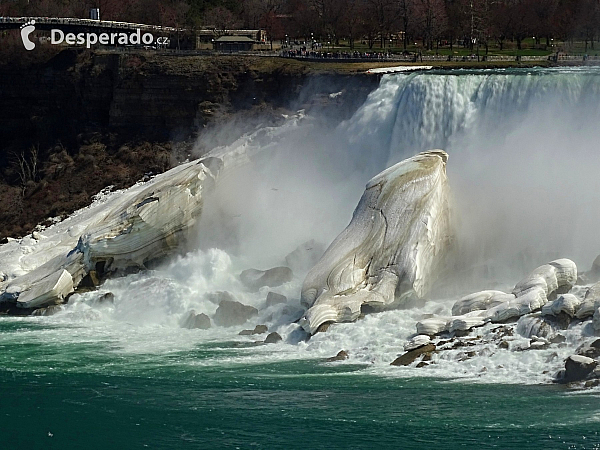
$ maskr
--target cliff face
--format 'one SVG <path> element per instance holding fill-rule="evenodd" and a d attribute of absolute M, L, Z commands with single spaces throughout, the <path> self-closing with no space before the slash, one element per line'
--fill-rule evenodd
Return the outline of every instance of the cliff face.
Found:
<path fill-rule="evenodd" d="M 24 235 L 46 217 L 64 215 L 86 205 L 94 194 L 109 185 L 119 188 L 130 186 L 146 174 L 162 172 L 172 165 L 179 142 L 189 143 L 207 127 L 224 122 L 232 113 L 245 119 L 279 117 L 282 110 L 317 109 L 322 117 L 340 120 L 349 117 L 378 83 L 377 77 L 348 73 L 313 67 L 289 59 L 229 56 L 215 57 L 160 55 L 153 53 L 125 54 L 64 51 L 45 64 L 27 67 L 0 66 L 0 121 L 0 237 Z M 34 171 L 24 170 L 23 163 L 36 166 Z M 342 91 L 344 95 L 330 97 L 329 94 Z"/>
<path fill-rule="evenodd" d="M 289 108 L 311 105 L 320 96 L 339 90 L 353 91 L 344 107 L 348 110 L 355 108 L 377 84 L 377 78 L 335 73 L 311 73 L 309 68 L 292 61 L 269 58 L 225 56 L 220 57 L 176 56 L 151 54 L 78 53 L 65 50 L 44 66 L 22 69 L 0 68 L 0 74 L 5 82 L 0 85 L 0 91 L 3 101 L 0 105 L 4 137 L 2 146 L 6 147 L 8 141 L 40 143 L 53 142 L 59 139 L 64 143 L 73 140 L 77 134 L 90 130 L 115 132 L 124 137 L 139 137 L 149 140 L 169 140 L 175 136 L 184 137 L 210 122 L 216 111 L 231 113 L 258 107 Z"/>

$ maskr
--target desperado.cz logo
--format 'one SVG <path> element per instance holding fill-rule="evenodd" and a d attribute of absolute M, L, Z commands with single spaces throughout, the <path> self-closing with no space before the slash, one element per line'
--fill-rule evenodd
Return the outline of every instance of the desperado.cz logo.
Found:
<path fill-rule="evenodd" d="M 89 49 L 93 45 L 97 44 L 106 45 L 151 45 L 155 43 L 154 35 L 150 33 L 145 33 L 142 35 L 140 29 L 130 33 L 118 32 L 120 33 L 65 33 L 59 29 L 52 29 L 51 34 L 50 43 L 54 45 L 65 43 L 69 45 L 85 45 Z M 21 27 L 21 36 L 25 49 L 29 51 L 35 49 L 35 43 L 29 39 L 30 34 L 35 30 L 35 21 L 31 20 Z M 167 43 L 167 37 L 160 37 L 156 39 L 156 44 L 163 45 Z"/>

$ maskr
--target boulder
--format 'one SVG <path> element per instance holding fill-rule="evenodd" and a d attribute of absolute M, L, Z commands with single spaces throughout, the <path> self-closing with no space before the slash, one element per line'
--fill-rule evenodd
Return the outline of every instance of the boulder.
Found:
<path fill-rule="evenodd" d="M 319 333 L 327 332 L 333 322 L 324 322 L 326 323 L 322 323 L 317 329 L 314 334 Z"/>
<path fill-rule="evenodd" d="M 243 330 L 238 334 L 243 336 L 246 335 L 250 335 L 263 334 L 267 332 L 268 332 L 268 327 L 265 325 L 256 325 L 256 327 L 252 330 Z"/>
<path fill-rule="evenodd" d="M 337 353 L 337 355 L 326 359 L 327 362 L 331 362 L 347 360 L 349 357 L 348 353 L 346 351 L 342 350 L 341 351 Z"/>
<path fill-rule="evenodd" d="M 268 332 L 268 327 L 265 325 L 256 325 L 253 331 L 253 334 L 263 334 Z"/>
<path fill-rule="evenodd" d="M 228 300 L 226 299 L 221 301 L 213 317 L 213 319 L 216 325 L 228 327 L 229 326 L 243 325 L 245 323 L 251 318 L 258 315 L 258 310 L 251 306 L 243 304 L 237 301 Z"/>
<path fill-rule="evenodd" d="M 592 319 L 592 325 L 597 335 L 600 331 L 600 305 L 596 304 L 595 310 Z"/>
<path fill-rule="evenodd" d="M 114 294 L 111 292 L 107 292 L 100 296 L 96 301 L 97 304 L 102 305 L 110 305 L 114 304 Z"/>
<path fill-rule="evenodd" d="M 537 315 L 527 315 L 520 318 L 517 323 L 517 332 L 522 336 L 526 338 L 531 338 L 535 337 L 542 338 L 551 338 L 555 333 L 554 327 L 542 317 L 536 314 Z"/>
<path fill-rule="evenodd" d="M 595 259 L 592 265 L 592 267 L 588 275 L 592 280 L 596 281 L 600 279 L 600 255 L 598 255 Z"/>
<path fill-rule="evenodd" d="M 411 298 L 423 299 L 430 289 L 438 273 L 437 269 L 446 255 L 452 238 L 449 201 L 450 195 L 446 174 L 446 163 L 448 156 L 442 149 L 420 153 L 385 170 L 370 180 L 353 214 L 351 222 L 333 242 L 316 265 L 309 271 L 302 286 L 301 301 L 308 310 L 300 323 L 308 333 L 314 334 L 321 324 L 328 322 L 356 321 L 365 307 L 373 311 L 394 308 Z"/>
<path fill-rule="evenodd" d="M 212 303 L 219 305 L 223 301 L 237 301 L 236 297 L 228 291 L 215 291 L 213 292 L 209 292 L 204 295 L 204 298 Z"/>
<path fill-rule="evenodd" d="M 84 276 L 78 286 L 77 285 L 78 289 L 84 288 L 89 289 L 94 289 L 99 286 L 100 282 L 100 278 L 96 270 L 90 270 L 86 276 Z"/>
<path fill-rule="evenodd" d="M 283 295 L 273 292 L 269 291 L 267 295 L 266 300 L 266 306 L 267 308 L 277 304 L 283 304 L 287 303 L 287 297 Z"/>
<path fill-rule="evenodd" d="M 600 347 L 595 346 L 595 344 L 593 343 L 589 345 L 585 345 L 579 348 L 578 347 L 577 354 L 583 356 L 584 356 L 595 359 L 599 357 L 600 357 Z"/>
<path fill-rule="evenodd" d="M 249 289 L 253 291 L 256 291 L 264 286 L 272 287 L 276 287 L 293 280 L 293 273 L 291 269 L 287 267 L 276 267 L 268 270 L 248 269 L 243 271 L 240 275 L 241 282 Z"/>
<path fill-rule="evenodd" d="M 482 326 L 490 320 L 483 315 L 484 311 L 479 311 L 475 310 L 460 316 L 450 318 L 447 324 L 447 331 L 452 332 L 463 331 L 467 331 L 473 328 Z"/>
<path fill-rule="evenodd" d="M 180 323 L 182 328 L 193 329 L 207 329 L 211 328 L 210 318 L 204 313 L 196 314 L 195 310 L 191 310 L 186 314 L 185 314 Z"/>
<path fill-rule="evenodd" d="M 572 294 L 564 294 L 559 296 L 556 300 L 548 303 L 542 307 L 542 314 L 545 315 L 557 316 L 561 313 L 565 314 L 572 318 L 574 317 L 582 302 L 582 301 Z"/>
<path fill-rule="evenodd" d="M 572 355 L 567 358 L 565 362 L 565 370 L 564 375 L 561 381 L 565 383 L 581 381 L 587 378 L 592 372 L 597 365 L 597 362 L 591 358 L 579 355 Z"/>
<path fill-rule="evenodd" d="M 431 339 L 429 335 L 417 335 L 410 339 L 404 346 L 404 350 L 406 351 L 410 351 L 426 345 L 430 343 Z"/>
<path fill-rule="evenodd" d="M 63 307 L 60 305 L 52 305 L 47 307 L 34 310 L 31 315 L 34 316 L 51 316 L 63 310 Z"/>
<path fill-rule="evenodd" d="M 309 270 L 319 261 L 325 250 L 324 245 L 312 239 L 299 246 L 285 257 L 286 266 L 290 268 L 297 273 L 305 273 Z"/>
<path fill-rule="evenodd" d="M 269 334 L 264 341 L 265 345 L 266 344 L 276 343 L 282 341 L 282 337 L 276 332 L 273 332 Z"/>
<path fill-rule="evenodd" d="M 413 363 L 419 356 L 433 352 L 436 348 L 435 344 L 430 343 L 425 345 L 409 351 L 394 360 L 390 365 L 399 366 L 407 366 Z"/>
<path fill-rule="evenodd" d="M 447 330 L 449 318 L 445 318 L 433 317 L 422 320 L 416 324 L 417 333 L 432 336 Z"/>
<path fill-rule="evenodd" d="M 549 339 L 550 343 L 556 344 L 560 344 L 566 342 L 566 338 L 564 335 L 560 334 L 556 334 Z"/>
<path fill-rule="evenodd" d="M 491 290 L 487 290 L 465 296 L 455 303 L 452 308 L 452 316 L 459 316 L 477 310 L 486 310 L 498 305 L 502 304 L 509 300 L 514 298 L 514 295 L 505 293 L 500 291 Z"/>

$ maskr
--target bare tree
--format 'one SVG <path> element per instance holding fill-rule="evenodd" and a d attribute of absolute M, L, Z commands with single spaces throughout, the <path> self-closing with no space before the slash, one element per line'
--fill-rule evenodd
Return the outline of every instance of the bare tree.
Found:
<path fill-rule="evenodd" d="M 446 25 L 447 21 L 445 6 L 442 0 L 419 0 L 417 4 L 417 15 L 419 19 L 419 29 L 420 29 L 424 47 L 428 50 L 432 50 L 434 40 L 438 40 Z"/>
<path fill-rule="evenodd" d="M 401 29 L 404 34 L 403 39 L 403 47 L 405 51 L 408 45 L 409 39 L 410 27 L 414 19 L 416 7 L 416 0 L 398 0 L 397 4 L 398 10 L 397 15 L 400 21 Z"/>
<path fill-rule="evenodd" d="M 27 151 L 21 151 L 21 153 L 12 152 L 12 164 L 15 169 L 20 179 L 23 195 L 29 182 L 35 182 L 39 180 L 40 163 L 39 158 L 39 150 L 38 146 L 33 146 Z"/>

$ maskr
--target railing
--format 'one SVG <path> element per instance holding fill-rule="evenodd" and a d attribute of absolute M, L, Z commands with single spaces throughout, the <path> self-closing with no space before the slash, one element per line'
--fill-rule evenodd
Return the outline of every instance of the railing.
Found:
<path fill-rule="evenodd" d="M 158 25 L 153 25 L 114 21 L 98 20 L 89 19 L 69 18 L 39 17 L 0 17 L 0 24 L 18 26 L 35 20 L 35 25 L 49 26 L 56 25 L 70 26 L 89 27 L 114 29 L 141 30 L 148 30 L 170 32 L 183 31 L 183 29 L 179 29 L 172 27 L 166 27 Z"/>
<path fill-rule="evenodd" d="M 474 54 L 461 56 L 455 55 L 433 55 L 405 54 L 396 54 L 372 52 L 329 52 L 297 51 L 294 50 L 290 51 L 284 51 L 279 54 L 283 57 L 315 61 L 334 60 L 343 60 L 348 62 L 380 60 L 387 61 L 410 62 L 441 61 L 464 62 L 485 61 L 489 62 L 512 61 L 534 62 L 539 61 L 600 61 L 600 56 L 594 55 L 559 55 L 557 58 L 555 54 L 541 55 L 519 55 L 515 56 L 507 55 L 476 55 Z"/>

